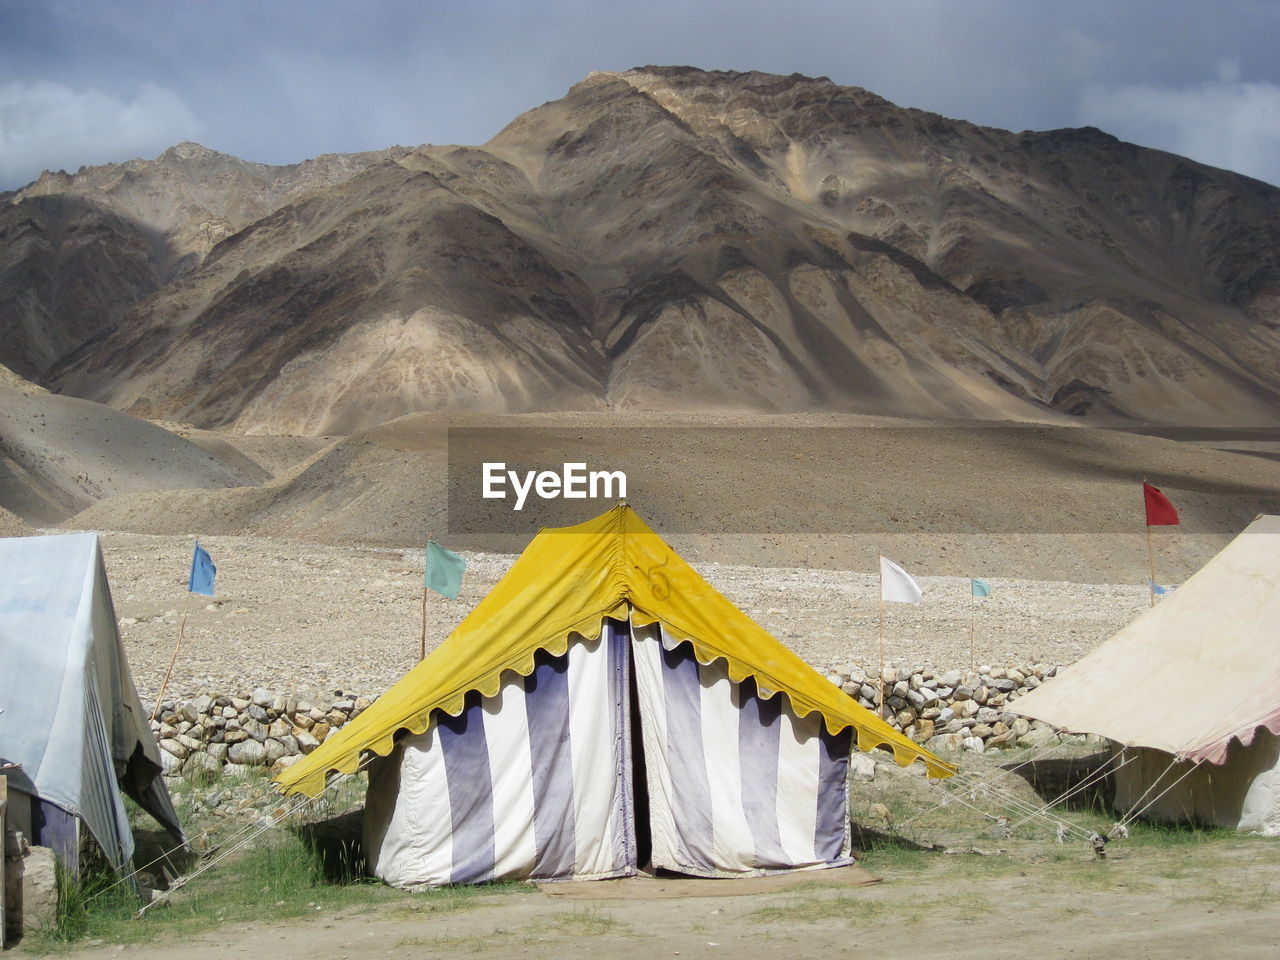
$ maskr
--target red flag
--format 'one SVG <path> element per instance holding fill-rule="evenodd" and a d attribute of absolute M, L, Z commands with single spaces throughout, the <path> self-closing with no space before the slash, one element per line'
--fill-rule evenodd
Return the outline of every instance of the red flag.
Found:
<path fill-rule="evenodd" d="M 1177 511 L 1165 495 L 1157 488 L 1144 482 L 1143 487 L 1147 525 L 1178 525 L 1180 521 Z"/>

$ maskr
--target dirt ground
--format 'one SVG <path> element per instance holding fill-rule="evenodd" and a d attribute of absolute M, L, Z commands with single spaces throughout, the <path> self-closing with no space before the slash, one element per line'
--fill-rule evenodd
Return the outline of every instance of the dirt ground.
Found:
<path fill-rule="evenodd" d="M 223 926 L 198 936 L 127 946 L 101 944 L 72 951 L 75 957 L 189 958 L 193 960 L 271 956 L 276 960 L 310 960 L 318 956 L 347 960 L 371 956 L 552 958 L 599 955 L 624 958 L 733 956 L 741 958 L 875 956 L 924 951 L 960 958 L 1040 957 L 1153 958 L 1181 959 L 1210 953 L 1223 960 L 1280 956 L 1280 860 L 1274 841 L 1243 840 L 1199 867 L 1185 863 L 1191 851 L 1132 851 L 1096 864 L 1079 848 L 1065 864 L 1050 865 L 1031 857 L 936 854 L 924 868 L 881 868 L 882 883 L 853 889 L 826 886 L 820 877 L 802 892 L 649 900 L 562 900 L 531 890 L 470 899 L 463 910 L 440 912 L 407 904 L 368 912 L 320 914 L 308 919 Z M 1213 881 L 1201 883 L 1201 868 Z"/>
<path fill-rule="evenodd" d="M 1018 874 L 984 882 L 982 907 L 969 908 L 954 878 L 902 877 L 851 893 L 814 889 L 802 898 L 791 895 L 641 901 L 557 902 L 536 892 L 493 898 L 468 911 L 441 916 L 404 910 L 349 916 L 340 914 L 301 921 L 229 926 L 184 941 L 122 947 L 105 945 L 77 950 L 73 956 L 205 960 L 270 956 L 275 960 L 352 959 L 363 957 L 583 957 L 652 958 L 660 957 L 811 958 L 900 955 L 907 951 L 961 958 L 1094 958 L 1178 960 L 1211 953 L 1219 960 L 1280 956 L 1280 907 L 1273 898 L 1258 907 L 1255 890 L 1242 891 L 1243 903 L 1182 901 L 1146 888 L 1131 891 L 1122 878 L 1140 875 L 1135 865 L 1107 864 L 1109 883 L 1076 893 L 1038 884 Z M 1275 882 L 1280 867 L 1254 863 Z"/>
<path fill-rule="evenodd" d="M 1059 815 L 1075 832 L 1066 844 L 1056 842 L 1053 821 L 1037 816 L 1015 825 L 1009 838 L 993 836 L 991 814 L 1054 795 L 1100 755 L 1070 744 L 1045 750 L 963 756 L 960 777 L 947 788 L 927 782 L 916 769 L 876 763 L 874 780 L 851 782 L 855 852 L 880 883 L 859 886 L 835 871 L 780 878 L 776 890 L 766 881 L 660 881 L 674 896 L 664 899 L 634 899 L 627 885 L 658 885 L 650 880 L 574 885 L 573 896 L 554 895 L 531 885 L 504 885 L 475 897 L 388 893 L 387 899 L 298 918 L 227 924 L 193 935 L 164 934 L 149 944 L 88 943 L 68 952 L 76 958 L 127 957 L 149 960 L 245 958 L 358 960 L 363 957 L 617 957 L 649 960 L 658 957 L 815 958 L 919 954 L 964 958 L 1094 958 L 1178 960 L 1210 953 L 1219 960 L 1280 956 L 1280 839 L 1132 825 L 1132 836 L 1111 843 L 1106 860 L 1098 862 L 1082 838 L 1087 830 L 1106 830 L 1112 821 L 1097 797 Z M 735 896 L 735 883 L 753 892 Z M 22 945 L 10 955 L 29 955 Z"/>

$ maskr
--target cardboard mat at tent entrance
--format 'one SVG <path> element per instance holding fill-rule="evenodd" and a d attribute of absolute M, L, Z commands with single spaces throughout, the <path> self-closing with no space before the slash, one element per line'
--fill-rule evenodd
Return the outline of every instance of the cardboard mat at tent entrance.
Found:
<path fill-rule="evenodd" d="M 709 585 L 624 503 L 585 524 L 541 531 L 504 577 L 434 652 L 412 669 L 370 707 L 303 760 L 284 771 L 276 780 L 285 792 L 320 796 L 328 771 L 354 773 L 364 750 L 388 756 L 398 729 L 424 733 L 435 709 L 458 717 L 471 690 L 489 698 L 497 693 L 504 671 L 531 675 L 537 650 L 563 656 L 573 635 L 597 637 L 606 618 L 629 620 L 636 625 L 660 622 L 667 633 L 691 644 L 699 664 L 725 659 L 731 681 L 753 677 L 762 696 L 784 692 L 798 717 L 820 712 L 831 734 L 852 726 L 861 751 L 887 746 L 901 767 L 922 759 L 931 777 L 946 778 L 956 770 L 863 708 L 750 619 Z"/>

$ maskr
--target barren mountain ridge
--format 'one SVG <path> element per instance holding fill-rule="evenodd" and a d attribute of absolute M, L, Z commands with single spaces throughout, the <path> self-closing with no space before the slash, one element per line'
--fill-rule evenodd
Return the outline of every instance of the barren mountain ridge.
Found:
<path fill-rule="evenodd" d="M 1273 425 L 1280 413 L 1280 190 L 1255 180 L 1119 141 L 1093 128 L 1013 134 L 896 106 L 864 90 L 806 77 L 649 67 L 588 76 L 564 97 L 523 114 L 485 145 L 402 148 L 271 169 L 184 143 L 156 159 L 47 176 L 9 197 L 0 216 L 0 319 L 7 332 L 0 361 L 54 389 L 143 415 L 258 433 L 347 434 L 413 412 L 576 410 L 837 411 L 886 415 L 1055 420 L 1067 415 L 1157 423 Z"/>

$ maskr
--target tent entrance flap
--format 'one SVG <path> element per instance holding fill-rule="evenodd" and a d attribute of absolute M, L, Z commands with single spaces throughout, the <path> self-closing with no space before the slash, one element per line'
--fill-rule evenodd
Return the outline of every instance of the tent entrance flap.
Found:
<path fill-rule="evenodd" d="M 652 837 L 647 766 L 643 746 L 643 738 L 639 735 L 642 725 L 637 686 L 633 645 L 628 642 L 628 714 L 630 723 L 632 820 L 635 833 L 636 861 L 638 868 L 648 871 L 652 869 Z"/>
<path fill-rule="evenodd" d="M 819 714 L 797 718 L 783 695 L 761 698 L 753 680 L 731 681 L 724 660 L 699 664 L 689 643 L 677 643 L 657 623 L 633 628 L 632 646 L 647 779 L 653 867 L 696 877 L 731 877 L 850 864 L 846 777 L 853 732 L 828 733 Z"/>
<path fill-rule="evenodd" d="M 577 637 L 562 656 L 539 652 L 529 676 L 509 676 L 492 698 L 471 692 L 457 718 L 437 710 L 426 732 L 404 737 L 388 761 L 392 769 L 371 777 L 365 822 L 366 849 L 371 872 L 393 885 L 407 887 L 480 882 L 502 878 L 597 879 L 635 875 L 636 853 L 631 796 L 628 637 L 624 624 L 607 620 L 598 637 Z"/>

